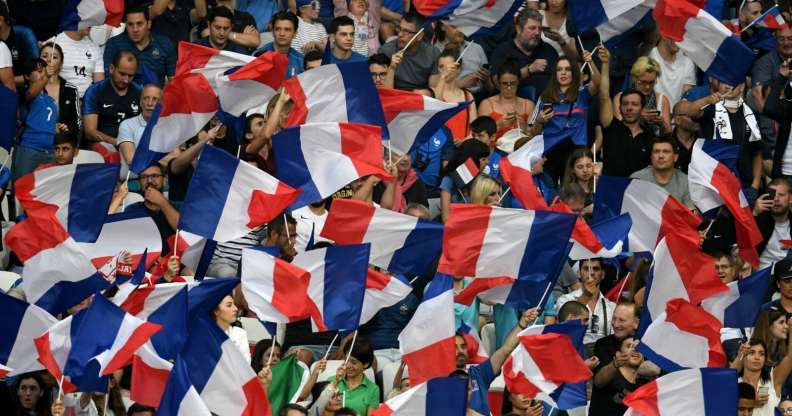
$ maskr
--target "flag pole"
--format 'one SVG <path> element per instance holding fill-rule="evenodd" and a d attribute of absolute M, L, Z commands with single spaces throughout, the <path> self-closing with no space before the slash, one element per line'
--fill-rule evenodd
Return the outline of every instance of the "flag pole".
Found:
<path fill-rule="evenodd" d="M 107 392 L 104 399 L 103 410 L 102 415 L 107 415 L 107 406 L 108 406 L 110 390 L 111 390 L 109 378 L 108 381 L 108 385 Z"/>
<path fill-rule="evenodd" d="M 59 380 L 58 386 L 59 388 L 58 401 L 61 401 L 63 397 L 63 388 L 64 378 L 64 374 L 62 374 Z"/>
<path fill-rule="evenodd" d="M 456 60 L 455 63 L 459 64 L 463 56 L 472 44 L 473 43 L 472 41 L 468 43 L 468 44 L 461 52 L 459 56 Z"/>
<path fill-rule="evenodd" d="M 289 230 L 287 218 L 285 212 L 283 214 L 284 224 L 284 228 L 286 233 L 287 239 L 288 240 L 290 240 L 291 239 Z"/>
<path fill-rule="evenodd" d="M 327 358 L 329 355 L 331 349 L 339 335 L 337 331 L 336 334 L 329 345 L 328 348 L 323 357 L 322 360 L 327 360 Z"/>
<path fill-rule="evenodd" d="M 349 350 L 347 354 L 344 363 L 345 366 L 347 364 L 351 356 L 358 332 L 359 331 L 355 330 L 351 343 L 349 347 Z"/>
<path fill-rule="evenodd" d="M 177 256 L 178 252 L 178 246 L 180 230 L 179 231 L 178 227 L 175 233 L 174 245 L 173 252 L 173 257 Z"/>
<path fill-rule="evenodd" d="M 594 166 L 595 171 L 597 167 L 596 150 L 596 140 L 593 144 L 593 149 L 592 151 Z M 593 185 L 592 193 L 593 195 L 596 191 L 597 181 L 597 175 L 596 170 L 593 175 Z"/>
<path fill-rule="evenodd" d="M 273 359 L 274 354 L 275 340 L 276 339 L 272 338 L 272 344 L 271 342 L 270 353 L 267 362 L 266 366 L 268 367 L 270 366 Z"/>
<path fill-rule="evenodd" d="M 507 187 L 507 190 L 503 193 L 498 202 L 500 204 L 503 200 L 506 195 L 510 192 L 511 188 L 509 187 Z"/>
<path fill-rule="evenodd" d="M 423 26 L 417 33 L 412 36 L 412 37 L 405 46 L 400 52 L 405 52 L 411 45 L 416 38 L 422 33 L 423 33 L 425 28 Z"/>

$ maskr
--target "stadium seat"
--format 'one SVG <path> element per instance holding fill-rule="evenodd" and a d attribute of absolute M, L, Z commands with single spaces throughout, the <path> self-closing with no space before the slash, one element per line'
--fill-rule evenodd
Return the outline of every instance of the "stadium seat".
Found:
<path fill-rule="evenodd" d="M 271 339 L 271 336 L 265 328 L 261 322 L 254 318 L 245 317 L 241 317 L 240 321 L 247 334 L 249 344 L 254 345 L 260 341 L 264 339 Z"/>
<path fill-rule="evenodd" d="M 78 153 L 74 159 L 73 164 L 99 163 L 105 163 L 104 158 L 97 152 L 90 150 L 81 149 Z"/>
<path fill-rule="evenodd" d="M 496 340 L 495 323 L 488 323 L 481 328 L 480 335 L 481 340 L 487 352 L 492 355 L 496 349 Z"/>
<path fill-rule="evenodd" d="M 0 271 L 0 288 L 3 292 L 7 292 L 12 286 L 21 276 L 16 273 L 8 271 Z"/>

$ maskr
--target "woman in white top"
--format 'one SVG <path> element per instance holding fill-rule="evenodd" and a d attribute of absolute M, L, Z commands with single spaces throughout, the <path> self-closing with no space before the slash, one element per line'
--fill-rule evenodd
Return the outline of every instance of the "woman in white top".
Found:
<path fill-rule="evenodd" d="M 232 295 L 228 293 L 213 310 L 213 316 L 218 326 L 224 331 L 239 350 L 249 364 L 251 361 L 251 357 L 248 338 L 245 330 L 236 326 L 231 325 L 237 321 L 238 309 L 235 304 Z"/>
<path fill-rule="evenodd" d="M 540 10 L 543 16 L 541 40 L 553 47 L 559 55 L 563 55 L 573 57 L 577 57 L 578 53 L 576 48 L 575 41 L 567 32 L 567 0 L 548 0 L 546 10 Z"/>
<path fill-rule="evenodd" d="M 740 371 L 740 381 L 750 384 L 757 390 L 756 399 L 756 406 L 753 413 L 754 416 L 773 416 L 775 407 L 779 404 L 783 384 L 792 371 L 792 348 L 787 348 L 787 353 L 779 363 L 771 363 L 766 356 L 766 346 L 762 340 L 752 339 L 741 346 L 739 354 L 732 363 L 731 367 Z"/>

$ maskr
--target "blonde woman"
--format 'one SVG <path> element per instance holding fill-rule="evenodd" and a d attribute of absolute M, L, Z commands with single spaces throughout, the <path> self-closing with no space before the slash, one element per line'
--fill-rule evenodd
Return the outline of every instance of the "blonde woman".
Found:
<path fill-rule="evenodd" d="M 492 206 L 500 206 L 502 192 L 500 183 L 494 177 L 484 174 L 479 174 L 473 182 L 471 186 L 470 195 L 472 204 L 480 204 Z"/>
<path fill-rule="evenodd" d="M 661 74 L 661 68 L 659 63 L 650 57 L 642 56 L 633 64 L 630 74 L 631 76 L 631 85 L 643 94 L 646 100 L 646 104 L 643 109 L 641 115 L 641 121 L 645 124 L 650 126 L 654 131 L 655 135 L 666 134 L 671 132 L 671 106 L 668 97 L 656 91 L 657 81 Z M 614 117 L 621 120 L 620 103 L 621 93 L 617 93 L 613 98 Z"/>

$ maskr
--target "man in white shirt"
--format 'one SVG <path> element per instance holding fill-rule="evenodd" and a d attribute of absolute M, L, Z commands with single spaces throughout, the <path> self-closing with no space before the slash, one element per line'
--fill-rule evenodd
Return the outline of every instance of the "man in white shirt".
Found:
<path fill-rule="evenodd" d="M 64 56 L 60 76 L 77 87 L 79 94 L 81 98 L 92 83 L 105 79 L 103 55 L 100 47 L 89 37 L 90 27 L 82 30 L 70 30 L 62 32 L 48 41 L 54 41 L 63 51 Z"/>
<path fill-rule="evenodd" d="M 14 91 L 16 90 L 16 85 L 14 80 L 12 55 L 9 48 L 4 42 L 0 41 L 0 82 L 6 87 Z"/>
<path fill-rule="evenodd" d="M 600 284 L 604 277 L 604 268 L 600 258 L 580 260 L 578 274 L 581 284 L 581 288 L 560 297 L 555 305 L 559 310 L 566 302 L 574 300 L 586 305 L 589 311 L 590 318 L 584 339 L 584 345 L 592 344 L 601 338 L 610 334 L 613 314 L 616 304 L 605 298 L 600 291 Z"/>
<path fill-rule="evenodd" d="M 757 199 L 753 212 L 758 227 L 763 237 L 763 241 L 757 246 L 757 250 L 760 254 L 760 268 L 763 268 L 786 257 L 788 250 L 781 241 L 792 239 L 790 232 L 790 203 L 792 199 L 789 194 L 792 186 L 788 180 L 783 178 L 776 178 L 768 184 L 769 191 Z"/>
<path fill-rule="evenodd" d="M 683 93 L 696 85 L 696 68 L 692 60 L 683 53 L 679 53 L 679 48 L 676 43 L 662 36 L 657 46 L 651 50 L 649 57 L 658 62 L 661 68 L 660 75 L 657 79 L 655 90 L 667 97 L 672 108 L 680 100 Z"/>
<path fill-rule="evenodd" d="M 162 97 L 162 90 L 159 86 L 152 84 L 148 84 L 143 88 L 140 99 L 141 113 L 136 116 L 122 121 L 119 127 L 119 131 L 117 140 L 122 162 L 121 176 L 125 177 L 128 166 L 131 162 L 138 144 L 157 103 L 161 101 Z"/>
<path fill-rule="evenodd" d="M 292 212 L 292 216 L 297 222 L 296 229 L 297 235 L 295 247 L 298 253 L 306 251 L 310 243 L 314 244 L 321 241 L 330 241 L 319 236 L 325 224 L 327 218 L 328 212 L 326 208 L 326 200 L 322 200 L 297 209 Z"/>

